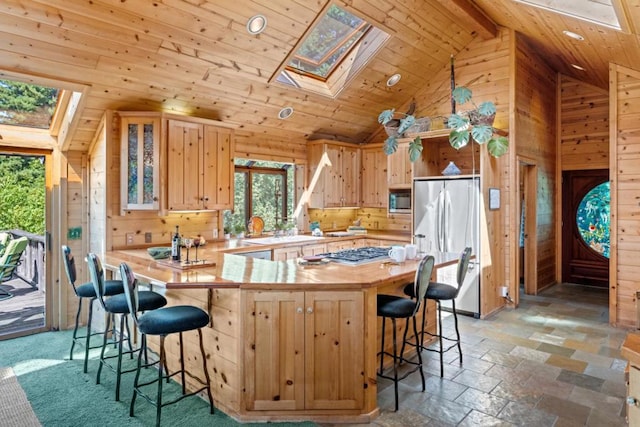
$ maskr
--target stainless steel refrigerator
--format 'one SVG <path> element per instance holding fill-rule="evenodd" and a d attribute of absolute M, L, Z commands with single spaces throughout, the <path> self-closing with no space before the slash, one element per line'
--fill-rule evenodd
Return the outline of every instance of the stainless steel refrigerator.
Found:
<path fill-rule="evenodd" d="M 465 176 L 454 176 L 456 177 L 416 178 L 413 182 L 413 227 L 414 235 L 421 234 L 425 236 L 425 249 L 428 253 L 441 252 L 461 253 L 465 247 L 471 247 L 475 257 L 471 259 L 466 277 L 455 301 L 457 312 L 478 318 L 480 314 L 480 289 L 479 262 L 480 258 L 479 233 L 480 228 L 479 211 L 481 194 L 479 177 Z M 448 283 L 457 286 L 457 264 L 437 270 L 437 282 Z M 452 304 L 443 302 L 442 307 L 450 308 Z"/>

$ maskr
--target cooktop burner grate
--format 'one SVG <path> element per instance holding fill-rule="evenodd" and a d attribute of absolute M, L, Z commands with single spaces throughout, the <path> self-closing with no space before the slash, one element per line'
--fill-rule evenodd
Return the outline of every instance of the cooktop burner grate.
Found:
<path fill-rule="evenodd" d="M 381 260 L 387 259 L 389 258 L 388 253 L 391 247 L 364 247 L 362 248 L 350 249 L 321 254 L 327 259 L 340 263 L 352 265 L 358 265 Z"/>

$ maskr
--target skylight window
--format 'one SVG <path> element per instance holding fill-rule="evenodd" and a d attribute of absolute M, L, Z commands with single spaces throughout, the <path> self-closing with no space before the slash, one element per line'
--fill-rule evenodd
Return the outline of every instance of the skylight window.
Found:
<path fill-rule="evenodd" d="M 55 111 L 60 90 L 58 89 L 10 80 L 0 80 L 0 124 L 20 126 L 43 129 L 49 129 L 51 124 L 52 118 Z"/>
<path fill-rule="evenodd" d="M 286 85 L 310 91 L 334 98 L 373 56 L 389 37 L 387 33 L 373 26 L 362 18 L 356 16 L 334 4 L 330 4 L 315 22 L 304 38 L 297 46 L 281 67 L 274 80 Z"/>
<path fill-rule="evenodd" d="M 357 44 L 371 26 L 367 22 L 332 4 L 290 59 L 286 69 L 313 75 L 325 81 L 333 70 L 348 54 Z"/>
<path fill-rule="evenodd" d="M 515 0 L 515 1 L 572 17 L 620 30 L 621 26 L 613 5 L 611 0 Z"/>

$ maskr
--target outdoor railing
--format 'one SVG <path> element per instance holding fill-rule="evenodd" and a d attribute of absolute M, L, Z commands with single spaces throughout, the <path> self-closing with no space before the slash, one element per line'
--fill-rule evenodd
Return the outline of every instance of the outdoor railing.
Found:
<path fill-rule="evenodd" d="M 14 238 L 27 237 L 30 242 L 22 255 L 20 265 L 17 267 L 15 275 L 33 287 L 44 291 L 45 277 L 45 237 L 42 235 L 37 235 L 21 230 L 7 230 Z"/>

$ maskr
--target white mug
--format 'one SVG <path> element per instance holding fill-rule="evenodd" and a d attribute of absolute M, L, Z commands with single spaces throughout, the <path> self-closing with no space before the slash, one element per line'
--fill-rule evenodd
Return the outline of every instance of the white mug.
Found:
<path fill-rule="evenodd" d="M 395 262 L 399 262 L 397 263 L 403 262 L 406 260 L 406 256 L 407 256 L 405 247 L 400 246 L 392 246 L 392 247 L 389 251 L 388 256 Z"/>
<path fill-rule="evenodd" d="M 417 249 L 418 249 L 417 245 L 413 244 L 406 244 L 405 246 L 406 254 L 406 258 L 409 259 L 413 259 L 417 257 Z"/>

